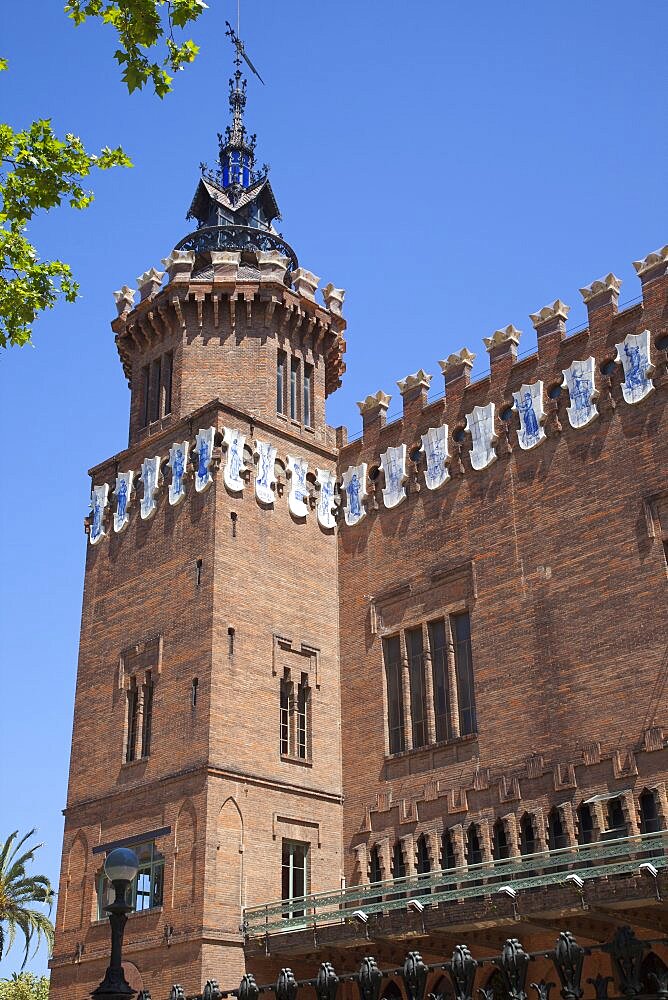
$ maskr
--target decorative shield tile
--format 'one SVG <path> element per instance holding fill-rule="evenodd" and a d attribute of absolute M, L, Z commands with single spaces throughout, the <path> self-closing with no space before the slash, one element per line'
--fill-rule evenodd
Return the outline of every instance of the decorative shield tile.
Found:
<path fill-rule="evenodd" d="M 240 474 L 245 471 L 244 454 L 245 437 L 238 429 L 223 427 L 223 442 L 227 449 L 227 457 L 223 472 L 224 481 L 227 488 L 232 492 L 241 492 L 246 484 Z"/>
<path fill-rule="evenodd" d="M 185 496 L 185 487 L 184 478 L 189 456 L 189 441 L 183 441 L 181 442 L 175 442 L 170 449 L 169 453 L 168 464 L 171 470 L 171 480 L 168 493 L 169 504 L 173 506 L 181 502 Z"/>
<path fill-rule="evenodd" d="M 320 489 L 317 508 L 317 518 L 320 525 L 326 529 L 334 529 L 336 522 L 334 515 L 335 507 L 335 496 L 336 478 L 334 473 L 327 470 L 316 469 L 316 481 Z"/>
<path fill-rule="evenodd" d="M 446 463 L 449 457 L 448 444 L 448 424 L 437 427 L 429 428 L 425 434 L 421 436 L 422 445 L 420 450 L 424 452 L 426 460 L 425 483 L 430 490 L 435 490 L 446 482 L 451 477 Z"/>
<path fill-rule="evenodd" d="M 122 532 L 127 526 L 129 522 L 128 507 L 130 500 L 134 475 L 133 471 L 117 474 L 114 493 L 116 498 L 116 508 L 113 519 L 114 529 L 116 533 Z"/>
<path fill-rule="evenodd" d="M 360 522 L 367 515 L 363 500 L 367 495 L 367 463 L 362 463 L 357 466 L 350 466 L 343 475 L 342 484 L 346 497 L 346 505 L 344 515 L 346 524 L 352 526 Z"/>
<path fill-rule="evenodd" d="M 402 444 L 395 447 L 389 447 L 380 457 L 380 462 L 384 472 L 385 480 L 385 486 L 382 493 L 385 508 L 394 508 L 406 498 L 406 492 L 403 484 L 406 478 L 406 445 Z"/>
<path fill-rule="evenodd" d="M 109 485 L 105 483 L 101 485 L 93 487 L 91 494 L 90 506 L 92 515 L 90 524 L 89 539 L 91 545 L 95 545 L 106 535 L 103 524 L 104 513 L 108 503 Z"/>
<path fill-rule="evenodd" d="M 484 406 L 476 405 L 471 413 L 466 415 L 466 428 L 472 435 L 472 447 L 470 451 L 471 466 L 476 470 L 481 470 L 492 464 L 497 457 L 494 445 L 497 439 L 495 431 L 495 404 L 491 402 Z"/>
<path fill-rule="evenodd" d="M 204 429 L 200 429 L 196 437 L 196 455 L 195 460 L 196 464 L 195 481 L 195 486 L 196 492 L 203 492 L 211 485 L 213 478 L 210 469 L 212 459 L 215 435 L 215 428 L 212 427 Z"/>
<path fill-rule="evenodd" d="M 150 458 L 146 458 L 142 464 L 141 468 L 140 479 L 143 484 L 143 495 L 140 505 L 140 515 L 143 520 L 146 520 L 153 516 L 157 507 L 155 496 L 159 485 L 160 468 L 161 460 L 159 456 L 155 456 Z"/>
<path fill-rule="evenodd" d="M 582 361 L 573 361 L 568 369 L 562 371 L 569 394 L 571 404 L 567 409 L 570 425 L 575 428 L 586 426 L 598 416 L 598 410 L 594 402 L 598 395 L 598 391 L 595 386 L 595 359 L 591 357 Z"/>
<path fill-rule="evenodd" d="M 277 449 L 270 443 L 256 438 L 255 443 L 255 452 L 257 456 L 257 468 L 255 480 L 255 493 L 257 500 L 266 505 L 273 505 L 275 496 L 272 487 L 276 482 L 275 469 L 275 462 Z"/>
<path fill-rule="evenodd" d="M 617 353 L 616 362 L 621 363 L 624 371 L 625 379 L 621 386 L 624 399 L 628 404 L 636 404 L 643 400 L 654 388 L 652 381 L 649 377 L 655 369 L 650 358 L 650 330 L 645 330 L 638 334 L 628 334 L 622 342 L 616 345 Z"/>
<path fill-rule="evenodd" d="M 513 392 L 514 408 L 518 413 L 520 421 L 520 428 L 518 432 L 518 441 L 522 449 L 528 450 L 540 444 L 546 437 L 542 424 L 545 418 L 545 412 L 543 404 L 543 382 L 539 380 L 532 384 L 523 384 L 517 392 Z"/>
<path fill-rule="evenodd" d="M 296 517 L 301 518 L 306 516 L 308 512 L 308 489 L 306 479 L 308 464 L 305 460 L 295 456 L 287 455 L 287 468 L 291 478 L 290 491 L 288 497 L 288 504 L 290 512 Z"/>

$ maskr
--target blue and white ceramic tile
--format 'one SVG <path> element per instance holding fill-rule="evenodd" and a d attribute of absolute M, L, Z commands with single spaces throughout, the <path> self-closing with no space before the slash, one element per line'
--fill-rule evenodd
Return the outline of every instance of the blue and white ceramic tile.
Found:
<path fill-rule="evenodd" d="M 277 449 L 270 443 L 256 438 L 255 443 L 255 452 L 257 456 L 257 468 L 255 480 L 255 496 L 263 505 L 273 505 L 275 496 L 272 487 L 276 482 L 275 469 L 275 462 Z"/>
<path fill-rule="evenodd" d="M 528 450 L 540 444 L 546 437 L 542 423 L 546 417 L 543 402 L 543 382 L 540 380 L 532 384 L 523 384 L 518 391 L 513 393 L 514 404 L 513 408 L 518 412 L 520 423 L 520 428 L 518 432 L 518 441 L 522 449 Z"/>
<path fill-rule="evenodd" d="M 495 404 L 491 402 L 484 406 L 476 405 L 471 413 L 466 415 L 466 428 L 472 435 L 472 447 L 470 451 L 470 458 L 473 469 L 481 470 L 492 464 L 497 457 L 494 445 L 497 439 L 495 428 Z"/>
<path fill-rule="evenodd" d="M 654 386 L 650 377 L 654 369 L 651 359 L 650 330 L 645 330 L 640 333 L 627 335 L 623 342 L 616 345 L 617 353 L 617 362 L 622 364 L 624 372 L 625 379 L 621 386 L 624 399 L 628 404 L 635 404 L 643 400 L 653 390 Z"/>
<path fill-rule="evenodd" d="M 173 506 L 181 502 L 184 498 L 186 494 L 185 485 L 185 477 L 189 456 L 189 452 L 190 446 L 188 441 L 175 442 L 170 449 L 169 454 L 168 464 L 171 470 L 171 480 L 168 493 L 169 504 Z"/>
<path fill-rule="evenodd" d="M 393 508 L 400 504 L 406 497 L 406 492 L 403 484 L 406 479 L 406 445 L 402 444 L 398 446 L 388 448 L 380 457 L 380 463 L 384 473 L 385 481 L 385 486 L 382 491 L 383 500 L 386 508 Z"/>
<path fill-rule="evenodd" d="M 598 410 L 594 401 L 598 395 L 598 391 L 595 386 L 595 360 L 593 356 L 582 361 L 574 361 L 563 373 L 570 399 L 570 405 L 567 409 L 570 425 L 575 428 L 586 426 L 598 416 Z"/>
<path fill-rule="evenodd" d="M 366 514 L 364 500 L 367 495 L 367 462 L 359 465 L 349 467 L 343 475 L 342 484 L 346 497 L 346 504 L 344 513 L 346 525 L 352 526 L 360 522 Z"/>
<path fill-rule="evenodd" d="M 118 533 L 122 532 L 127 526 L 129 522 L 128 506 L 130 502 L 134 473 L 133 471 L 117 474 L 114 493 L 116 498 L 116 508 L 113 519 L 114 531 Z"/>
<path fill-rule="evenodd" d="M 105 483 L 99 486 L 92 487 L 90 505 L 92 515 L 89 533 L 89 538 L 90 544 L 95 545 L 106 535 L 104 528 L 104 514 L 108 503 L 109 485 Z"/>
<path fill-rule="evenodd" d="M 421 437 L 422 444 L 421 449 L 425 455 L 426 460 L 425 483 L 430 490 L 435 490 L 444 484 L 451 477 L 446 463 L 449 457 L 448 444 L 448 424 L 437 427 L 430 428 Z"/>
<path fill-rule="evenodd" d="M 327 470 L 318 469 L 316 471 L 316 481 L 320 489 L 317 507 L 317 518 L 320 525 L 326 529 L 334 529 L 336 522 L 334 515 L 335 507 L 335 500 L 336 478 L 334 473 Z"/>
<path fill-rule="evenodd" d="M 213 478 L 210 469 L 213 453 L 215 434 L 215 428 L 211 427 L 204 429 L 200 429 L 196 437 L 195 458 L 195 488 L 197 492 L 203 492 L 211 485 Z"/>
<path fill-rule="evenodd" d="M 238 429 L 223 427 L 224 434 L 223 441 L 227 448 L 227 456 L 223 474 L 225 484 L 231 492 L 242 492 L 246 483 L 240 474 L 245 471 L 244 456 L 245 437 Z"/>
<path fill-rule="evenodd" d="M 159 456 L 145 459 L 141 467 L 140 479 L 143 484 L 143 496 L 140 503 L 140 515 L 143 520 L 147 520 L 154 514 L 157 507 L 155 496 L 159 485 L 160 469 L 161 460 Z"/>
<path fill-rule="evenodd" d="M 306 516 L 308 512 L 308 488 L 306 478 L 308 467 L 307 461 L 295 456 L 287 455 L 287 470 L 290 475 L 290 489 L 288 497 L 288 504 L 290 512 L 296 517 L 301 518 Z"/>

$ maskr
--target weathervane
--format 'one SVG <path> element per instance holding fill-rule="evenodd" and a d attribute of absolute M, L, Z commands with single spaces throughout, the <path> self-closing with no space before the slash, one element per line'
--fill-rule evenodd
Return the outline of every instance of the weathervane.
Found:
<path fill-rule="evenodd" d="M 239 4 L 237 7 L 237 32 L 233 29 L 229 21 L 225 22 L 227 27 L 226 36 L 230 38 L 236 49 L 235 65 L 240 68 L 242 58 L 246 63 L 252 72 L 260 81 L 264 85 L 264 81 L 258 71 L 249 58 L 245 51 L 244 45 L 240 38 L 238 33 L 239 27 Z"/>

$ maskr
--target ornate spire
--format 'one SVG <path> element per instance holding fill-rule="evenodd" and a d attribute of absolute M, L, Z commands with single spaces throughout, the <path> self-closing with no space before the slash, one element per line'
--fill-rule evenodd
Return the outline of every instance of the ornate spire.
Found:
<path fill-rule="evenodd" d="M 247 81 L 241 72 L 242 57 L 246 58 L 241 41 L 228 23 L 227 35 L 232 41 L 235 47 L 235 74 L 229 81 L 229 104 L 232 115 L 232 123 L 226 127 L 224 135 L 218 134 L 219 146 L 220 172 L 223 187 L 229 194 L 232 201 L 236 200 L 244 189 L 249 187 L 256 178 L 253 171 L 255 160 L 256 134 L 248 136 L 243 118 L 247 99 L 246 95 Z"/>

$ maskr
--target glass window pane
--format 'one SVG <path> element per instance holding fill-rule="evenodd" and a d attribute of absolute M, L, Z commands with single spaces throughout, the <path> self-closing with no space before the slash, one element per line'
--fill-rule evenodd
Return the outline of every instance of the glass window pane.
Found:
<path fill-rule="evenodd" d="M 405 749 L 403 695 L 401 680 L 401 661 L 399 637 L 395 636 L 383 640 L 383 645 L 387 687 L 388 719 L 389 749 L 390 753 L 401 752 Z"/>
<path fill-rule="evenodd" d="M 477 732 L 477 724 L 474 693 L 473 668 L 471 655 L 470 622 L 468 612 L 452 616 L 451 620 L 453 631 L 457 683 L 460 730 L 461 736 Z"/>
<path fill-rule="evenodd" d="M 444 620 L 439 620 L 428 624 L 432 664 L 432 668 L 436 738 L 437 742 L 451 739 L 450 708 L 448 674 L 446 629 Z"/>
<path fill-rule="evenodd" d="M 423 637 L 421 628 L 406 631 L 406 641 L 409 669 L 413 748 L 425 746 L 427 742 L 424 680 L 423 659 Z"/>

